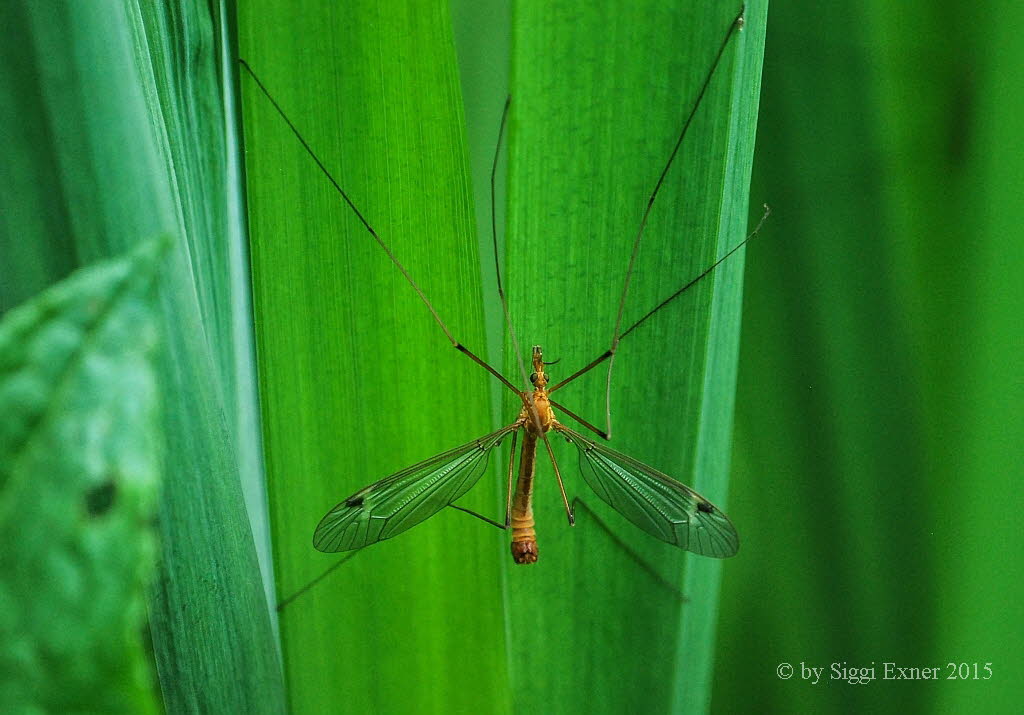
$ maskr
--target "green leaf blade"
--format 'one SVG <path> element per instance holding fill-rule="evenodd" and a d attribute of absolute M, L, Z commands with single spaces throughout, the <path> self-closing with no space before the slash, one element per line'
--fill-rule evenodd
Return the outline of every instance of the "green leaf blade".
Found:
<path fill-rule="evenodd" d="M 149 605 L 150 627 L 165 705 L 169 711 L 280 712 L 284 704 L 276 648 L 239 482 L 239 472 L 258 471 L 258 453 L 250 449 L 256 434 L 229 420 L 244 409 L 246 386 L 235 381 L 234 368 L 245 364 L 247 324 L 223 320 L 239 294 L 222 253 L 230 242 L 226 226 L 224 120 L 214 49 L 224 49 L 211 34 L 210 4 L 199 1 L 165 7 L 147 3 L 6 3 L 0 12 L 15 41 L 3 44 L 0 89 L 4 125 L 16 128 L 1 148 L 0 171 L 9 190 L 0 194 L 0 255 L 5 273 L 0 288 L 0 311 L 23 300 L 83 263 L 124 252 L 145 237 L 169 233 L 175 241 L 160 274 L 158 309 L 164 348 L 156 359 L 163 396 L 163 451 L 171 478 L 161 493 L 158 522 L 162 558 Z"/>
<path fill-rule="evenodd" d="M 324 176 L 249 77 L 242 85 L 261 394 L 279 600 L 286 599 L 343 557 L 315 552 L 312 543 L 314 528 L 328 510 L 360 488 L 440 452 L 491 432 L 488 376 L 453 348 L 416 294 Z M 291 3 L 263 2 L 246 5 L 240 19 L 240 52 L 359 209 L 420 286 L 457 339 L 476 352 L 484 348 L 479 269 L 466 166 L 464 126 L 447 3 L 353 3 L 316 7 L 296 15 Z M 281 617 L 285 669 L 294 713 L 317 713 L 338 709 L 372 712 L 480 711 L 507 701 L 497 549 L 503 534 L 461 513 L 446 509 L 407 533 L 363 549 L 313 589 L 288 604 Z M 486 476 L 460 502 L 493 517 L 501 486 Z"/>
<path fill-rule="evenodd" d="M 523 344 L 543 344 L 556 381 L 602 354 L 610 345 L 629 254 L 647 200 L 739 5 L 709 9 L 698 3 L 669 8 L 653 2 L 623 13 L 605 3 L 552 7 L 522 3 L 514 19 L 507 260 L 510 309 Z M 688 556 L 652 540 L 593 497 L 579 477 L 574 455 L 561 449 L 557 454 L 567 489 L 587 501 L 570 532 L 550 473 L 538 477 L 537 514 L 541 559 L 535 572 L 515 569 L 510 573 L 513 688 L 520 710 L 565 710 L 584 699 L 601 711 L 703 711 L 709 703 L 720 572 L 728 563 Z M 613 447 L 696 489 L 713 502 L 725 507 L 736 374 L 743 258 L 739 253 L 624 339 L 616 356 L 612 389 Z M 766 5 L 749 5 L 744 30 L 733 37 L 652 211 L 623 315 L 625 329 L 745 238 L 751 159 Z M 558 392 L 558 400 L 599 427 L 604 425 L 605 370 L 599 368 Z M 566 642 L 578 657 L 563 657 Z"/>

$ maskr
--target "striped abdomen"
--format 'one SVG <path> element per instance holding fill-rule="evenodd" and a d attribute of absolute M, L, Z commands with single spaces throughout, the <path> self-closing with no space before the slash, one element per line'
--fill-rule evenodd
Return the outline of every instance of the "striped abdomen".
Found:
<path fill-rule="evenodd" d="M 511 550 L 514 560 L 518 564 L 536 563 L 538 555 L 532 508 L 533 483 L 536 463 L 537 439 L 530 429 L 525 429 L 520 459 L 520 467 L 513 499 L 511 514 L 512 541 Z"/>

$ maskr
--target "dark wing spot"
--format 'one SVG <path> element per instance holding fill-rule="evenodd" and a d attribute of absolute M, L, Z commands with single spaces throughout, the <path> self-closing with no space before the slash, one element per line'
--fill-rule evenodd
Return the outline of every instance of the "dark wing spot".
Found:
<path fill-rule="evenodd" d="M 363 505 L 364 499 L 362 496 L 355 496 L 348 498 L 345 502 L 346 507 L 358 507 Z"/>
<path fill-rule="evenodd" d="M 713 505 L 708 502 L 700 501 L 702 502 L 698 502 L 698 511 L 706 513 L 714 513 L 714 509 Z"/>
<path fill-rule="evenodd" d="M 89 490 L 85 496 L 86 511 L 90 517 L 97 517 L 106 513 L 113 506 L 116 496 L 116 484 L 112 479 L 104 483 Z"/>

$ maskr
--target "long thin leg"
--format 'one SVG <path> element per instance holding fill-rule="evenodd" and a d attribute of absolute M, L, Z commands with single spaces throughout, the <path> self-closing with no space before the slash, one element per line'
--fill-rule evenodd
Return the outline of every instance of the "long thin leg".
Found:
<path fill-rule="evenodd" d="M 754 230 L 742 241 L 717 260 L 700 274 L 662 301 L 655 307 L 620 334 L 620 340 L 637 328 L 661 309 L 709 274 L 738 251 L 757 235 L 764 223 L 771 214 L 771 209 L 765 204 L 763 214 Z"/>
<path fill-rule="evenodd" d="M 522 395 L 521 391 L 503 375 L 494 368 L 473 353 L 461 343 L 453 342 L 453 346 L 489 372 L 511 390 L 521 397 Z"/>
<path fill-rule="evenodd" d="M 608 351 L 582 369 L 557 384 L 548 391 L 551 392 L 567 384 L 607 360 L 608 364 L 608 375 L 606 383 L 606 426 L 605 435 L 610 438 L 612 430 L 610 414 L 610 390 L 612 367 L 619 342 L 623 336 L 621 329 L 624 309 L 642 238 L 653 206 L 662 186 L 705 95 L 716 70 L 734 33 L 743 26 L 745 9 L 744 5 L 731 24 L 709 69 L 667 161 L 649 197 L 632 247 L 616 317 L 611 345 Z"/>
<path fill-rule="evenodd" d="M 642 237 L 653 205 L 680 148 L 687 132 L 705 95 L 719 63 L 732 36 L 736 30 L 742 27 L 744 21 L 745 5 L 733 21 L 724 39 L 706 76 L 696 99 L 684 123 L 676 142 L 648 200 L 632 249 L 617 314 L 611 349 L 613 355 L 621 337 L 620 331 L 624 308 Z"/>
<path fill-rule="evenodd" d="M 466 508 L 455 504 L 448 504 L 448 507 L 461 511 L 477 518 L 491 525 L 503 530 L 507 529 L 507 526 L 500 523 Z"/>
<path fill-rule="evenodd" d="M 496 191 L 496 178 L 503 138 L 512 97 L 508 96 L 504 105 L 492 165 L 490 180 L 490 203 L 493 253 L 497 290 L 504 316 L 504 320 L 511 338 L 517 362 L 524 385 L 528 384 L 527 370 L 524 364 L 519 342 L 512 323 L 506 296 L 504 291 L 500 267 L 497 234 Z"/>
<path fill-rule="evenodd" d="M 345 563 L 358 554 L 360 551 L 354 551 L 341 558 L 335 563 L 326 569 L 318 576 L 292 594 L 278 602 L 276 610 L 280 612 L 298 598 L 303 595 Z"/>
<path fill-rule="evenodd" d="M 510 389 L 518 394 L 520 390 L 497 370 L 456 340 L 420 287 L 363 215 L 304 138 L 282 108 L 245 60 L 239 58 L 239 62 L 290 129 L 293 134 L 327 179 L 415 291 L 447 338 L 454 347 L 484 368 Z"/>
<path fill-rule="evenodd" d="M 506 529 L 511 525 L 511 515 L 513 492 L 513 480 L 518 430 L 513 431 L 507 477 L 507 493 L 506 504 L 505 523 Z"/>
<path fill-rule="evenodd" d="M 580 497 L 575 497 L 572 503 L 574 513 L 577 505 L 581 506 L 584 512 L 590 516 L 594 522 L 614 543 L 631 557 L 652 579 L 682 602 L 689 600 L 680 592 L 677 586 L 662 576 L 654 566 L 644 558 L 609 527 L 599 515 Z"/>
<path fill-rule="evenodd" d="M 620 340 L 637 328 L 668 304 L 709 274 L 721 264 L 758 235 L 764 223 L 771 214 L 770 206 L 765 205 L 763 214 L 754 230 L 742 241 L 700 274 L 661 302 L 657 306 L 631 325 L 619 335 Z M 559 388 L 571 382 L 613 356 L 612 350 L 608 350 L 587 365 L 548 389 L 549 394 Z M 586 424 L 563 407 L 559 407 L 582 424 Z M 593 430 L 598 434 L 604 436 L 599 430 Z"/>
<path fill-rule="evenodd" d="M 554 385 L 547 390 L 549 394 L 569 383 L 586 373 L 606 360 L 612 357 L 613 353 L 610 349 L 587 365 Z"/>
<path fill-rule="evenodd" d="M 497 235 L 496 188 L 496 178 L 503 138 L 512 97 L 508 96 L 504 105 L 493 159 L 490 180 L 490 197 L 492 244 L 497 290 L 502 307 L 504 318 L 513 346 L 516 361 L 524 386 L 529 383 L 520 345 L 512 323 L 501 275 Z M 532 394 L 528 391 L 518 393 L 537 430 L 541 430 L 540 419 L 534 406 Z M 507 524 L 511 521 L 511 499 L 512 479 L 510 470 L 509 479 L 509 498 L 507 504 Z M 514 459 L 514 448 L 511 456 L 510 460 Z"/>
<path fill-rule="evenodd" d="M 606 439 L 608 438 L 607 434 L 592 424 L 582 418 L 572 411 L 565 407 L 561 404 L 551 400 L 549 404 L 570 417 L 584 427 L 593 432 L 600 437 Z"/>
<path fill-rule="evenodd" d="M 722 263 L 738 251 L 757 235 L 771 212 L 770 208 L 765 204 L 765 211 L 754 230 L 742 241 L 700 274 L 664 300 L 634 323 L 619 336 L 620 340 L 630 333 L 672 301 L 709 274 Z M 611 433 L 610 410 L 610 400 L 612 369 L 614 358 L 614 352 L 610 349 L 585 367 L 551 388 L 550 392 L 576 378 L 605 361 L 610 360 L 606 377 L 606 431 L 600 430 L 563 407 L 559 408 L 581 424 L 605 439 L 610 439 Z"/>
<path fill-rule="evenodd" d="M 575 517 L 573 511 L 568 501 L 566 491 L 564 485 L 556 459 L 548 438 L 547 433 L 542 433 L 542 438 L 553 467 L 565 508 L 570 527 L 575 524 Z"/>

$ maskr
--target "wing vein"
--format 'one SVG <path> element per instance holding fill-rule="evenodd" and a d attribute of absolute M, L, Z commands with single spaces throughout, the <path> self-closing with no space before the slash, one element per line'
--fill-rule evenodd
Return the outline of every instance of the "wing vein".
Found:
<path fill-rule="evenodd" d="M 485 470 L 490 451 L 501 443 L 506 435 L 519 427 L 514 423 L 485 436 L 441 453 L 404 469 L 360 490 L 335 506 L 323 518 L 314 533 L 314 547 L 323 552 L 335 552 L 353 550 L 390 538 L 420 523 L 459 498 L 475 485 Z"/>
<path fill-rule="evenodd" d="M 584 479 L 598 496 L 635 525 L 658 539 L 698 554 L 721 558 L 733 555 L 738 551 L 738 535 L 726 515 L 698 493 L 664 474 L 634 459 L 587 438 L 560 423 L 554 428 L 578 448 L 580 456 L 580 469 Z"/>

